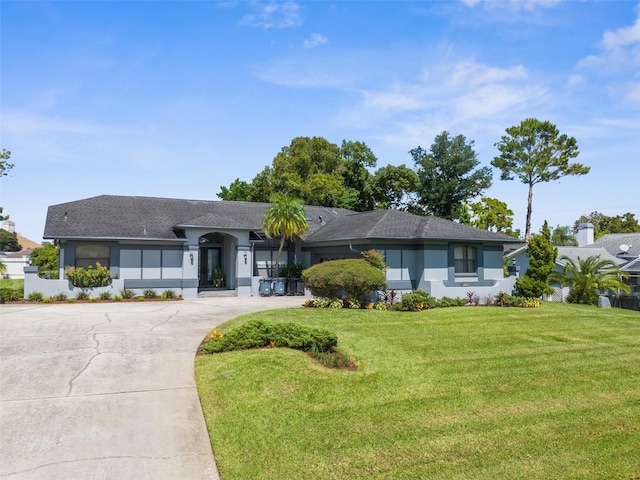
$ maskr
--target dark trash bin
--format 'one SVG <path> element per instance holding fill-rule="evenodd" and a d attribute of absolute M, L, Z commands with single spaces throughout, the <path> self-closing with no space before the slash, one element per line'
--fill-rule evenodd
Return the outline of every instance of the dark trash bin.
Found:
<path fill-rule="evenodd" d="M 262 296 L 270 296 L 272 293 L 272 280 L 269 278 L 263 278 L 261 279 L 260 280 L 259 291 L 259 295 Z"/>
<path fill-rule="evenodd" d="M 273 289 L 273 294 L 276 295 L 281 296 L 285 294 L 286 280 L 285 278 L 277 278 L 274 280 Z"/>

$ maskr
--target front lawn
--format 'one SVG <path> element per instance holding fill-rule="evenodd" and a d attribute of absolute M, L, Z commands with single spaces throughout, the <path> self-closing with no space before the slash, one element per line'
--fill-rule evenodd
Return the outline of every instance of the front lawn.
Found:
<path fill-rule="evenodd" d="M 332 329 L 337 333 L 339 349 L 358 363 L 358 371 L 328 370 L 300 351 L 277 348 L 198 356 L 195 363 L 196 378 L 211 441 L 222 480 L 267 479 L 611 479 L 630 480 L 640 476 L 640 315 L 634 311 L 545 303 L 538 309 L 476 307 L 443 308 L 414 313 L 359 310 L 299 309 L 271 311 L 239 317 L 217 329 L 222 333 L 251 319 L 293 322 Z"/>

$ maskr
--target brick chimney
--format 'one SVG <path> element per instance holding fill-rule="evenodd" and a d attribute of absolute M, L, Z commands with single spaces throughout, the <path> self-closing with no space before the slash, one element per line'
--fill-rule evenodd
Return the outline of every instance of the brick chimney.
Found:
<path fill-rule="evenodd" d="M 577 239 L 578 243 L 578 247 L 585 247 L 592 244 L 594 241 L 594 228 L 593 224 L 589 223 L 582 223 L 578 226 Z"/>

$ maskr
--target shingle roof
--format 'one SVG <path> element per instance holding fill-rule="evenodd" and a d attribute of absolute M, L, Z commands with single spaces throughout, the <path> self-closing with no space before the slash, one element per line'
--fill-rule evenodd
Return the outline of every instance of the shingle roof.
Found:
<path fill-rule="evenodd" d="M 264 213 L 269 204 L 263 203 L 191 200 L 148 197 L 115 196 L 103 195 L 82 200 L 50 206 L 47 215 L 44 238 L 114 238 L 179 240 L 175 228 L 196 227 L 250 230 L 255 231 L 260 230 Z M 314 206 L 304 206 L 311 229 L 302 237 L 306 243 L 362 239 L 438 239 L 514 243 L 513 237 L 471 227 L 435 217 L 423 217 L 396 210 L 384 210 L 359 213 L 343 209 Z"/>
<path fill-rule="evenodd" d="M 626 245 L 630 247 L 628 253 L 629 256 L 634 257 L 640 256 L 640 233 L 617 233 L 615 234 L 609 234 L 605 235 L 594 242 L 589 246 L 601 247 L 607 250 L 612 255 L 617 255 L 622 252 L 620 248 L 621 245 Z"/>
<path fill-rule="evenodd" d="M 516 240 L 512 237 L 472 227 L 436 217 L 430 216 L 424 217 L 397 210 L 379 210 L 359 213 L 352 212 L 340 217 L 305 237 L 305 243 L 345 240 L 368 239 L 381 239 L 412 240 L 425 239 L 440 240 L 487 241 L 503 243 L 512 243 Z"/>
<path fill-rule="evenodd" d="M 175 228 L 188 227 L 196 227 L 253 230 L 260 230 L 264 213 L 269 204 L 263 203 L 195 200 L 148 197 L 103 195 L 86 199 L 50 206 L 47 213 L 44 238 L 113 238 L 178 240 Z M 321 226 L 318 217 L 322 216 L 326 222 L 338 216 L 344 215 L 348 210 L 314 206 L 306 206 L 305 211 L 310 219 L 310 233 Z"/>
<path fill-rule="evenodd" d="M 617 266 L 624 264 L 626 261 L 612 255 L 603 248 L 599 247 L 594 247 L 593 244 L 587 247 L 567 247 L 561 246 L 557 247 L 558 251 L 558 260 L 555 262 L 563 266 L 566 262 L 560 260 L 560 256 L 568 256 L 574 263 L 578 263 L 578 258 L 584 260 L 590 257 L 597 257 L 603 260 L 610 260 Z"/>

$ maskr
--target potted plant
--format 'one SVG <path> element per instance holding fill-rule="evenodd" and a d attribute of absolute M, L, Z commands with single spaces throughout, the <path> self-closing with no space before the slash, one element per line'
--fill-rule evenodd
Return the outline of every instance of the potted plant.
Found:
<path fill-rule="evenodd" d="M 213 283 L 214 288 L 223 288 L 225 283 L 225 276 L 223 268 L 220 266 L 214 270 Z"/>

